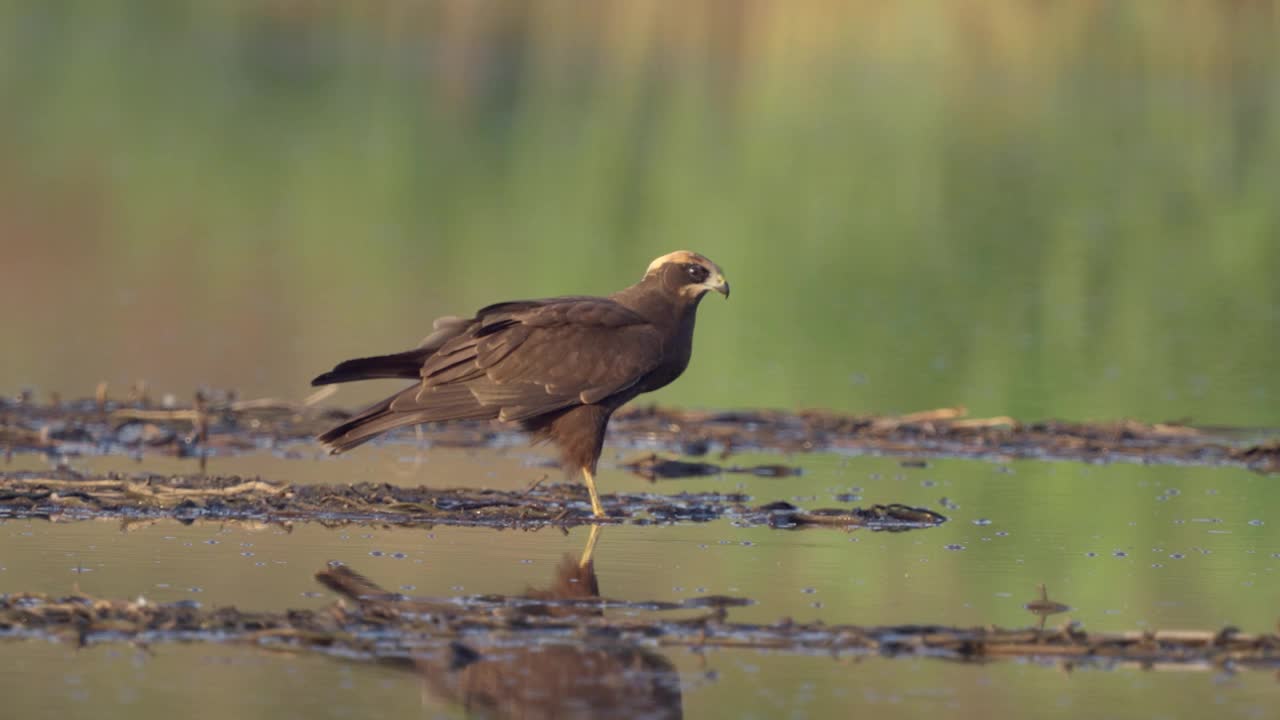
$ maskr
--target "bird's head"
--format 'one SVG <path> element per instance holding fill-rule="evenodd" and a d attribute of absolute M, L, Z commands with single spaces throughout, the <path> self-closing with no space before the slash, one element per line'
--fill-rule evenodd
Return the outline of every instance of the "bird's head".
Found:
<path fill-rule="evenodd" d="M 688 300 L 699 300 L 706 292 L 714 290 L 728 298 L 730 291 L 730 287 L 721 269 L 714 262 L 699 254 L 683 250 L 666 254 L 654 260 L 646 271 L 645 278 L 659 280 L 664 288 Z"/>

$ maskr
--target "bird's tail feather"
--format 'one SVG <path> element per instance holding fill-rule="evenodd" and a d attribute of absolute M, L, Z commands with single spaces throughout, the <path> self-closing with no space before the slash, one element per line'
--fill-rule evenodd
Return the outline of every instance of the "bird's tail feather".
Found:
<path fill-rule="evenodd" d="M 372 439 L 378 434 L 397 426 L 388 422 L 395 417 L 389 410 L 394 396 L 365 409 L 350 419 L 318 436 L 317 440 L 332 454 L 340 453 L 358 446 Z"/>
<path fill-rule="evenodd" d="M 446 385 L 423 390 L 420 385 L 414 385 L 364 410 L 351 419 L 317 437 L 332 455 L 344 452 L 372 440 L 376 436 L 399 427 L 431 422 L 489 419 L 498 417 L 499 407 L 482 405 L 465 385 Z"/>
<path fill-rule="evenodd" d="M 436 349 L 424 347 L 393 354 L 352 359 L 340 363 L 331 370 L 316 377 L 310 383 L 315 386 L 369 379 L 390 378 L 417 378 L 426 357 L 433 353 Z"/>

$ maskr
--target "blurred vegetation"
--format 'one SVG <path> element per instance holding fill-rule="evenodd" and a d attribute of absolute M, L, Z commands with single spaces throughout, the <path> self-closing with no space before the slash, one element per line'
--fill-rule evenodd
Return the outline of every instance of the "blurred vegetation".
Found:
<path fill-rule="evenodd" d="M 1276 424 L 1280 241 L 1280 20 L 1269 2 L 985 2 L 422 2 L 0 1 L 0 324 L 6 334 L 0 380 L 85 395 L 100 378 L 185 392 L 199 382 L 255 393 L 300 395 L 308 378 L 340 358 L 412 345 L 436 314 L 464 312 L 495 300 L 565 293 L 607 293 L 635 280 L 654 255 L 688 246 L 724 265 L 735 291 L 730 303 L 705 303 L 691 371 L 657 400 L 703 406 L 821 406 L 883 413 L 962 403 L 978 414 Z"/>

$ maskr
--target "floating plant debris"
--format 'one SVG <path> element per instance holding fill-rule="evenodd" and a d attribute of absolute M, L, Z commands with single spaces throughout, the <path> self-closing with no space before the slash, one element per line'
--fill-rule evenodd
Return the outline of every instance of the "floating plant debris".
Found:
<path fill-rule="evenodd" d="M 125 474 L 79 475 L 69 471 L 35 472 L 0 472 L 0 517 L 123 518 L 231 519 L 265 521 L 315 521 L 331 524 L 373 522 L 407 526 L 427 526 L 438 524 L 507 527 L 569 526 L 598 522 L 591 514 L 585 487 L 575 483 L 542 484 L 524 491 L 459 488 L 408 487 L 386 483 L 362 483 L 350 485 L 282 484 L 255 478 L 191 475 Z M 654 494 L 620 493 L 601 496 L 611 521 L 642 524 L 709 521 L 725 518 L 742 525 L 762 525 L 782 528 L 821 527 L 905 530 L 933 527 L 946 521 L 945 517 L 929 510 L 896 504 L 866 507 L 803 509 L 785 502 L 751 506 L 747 494 L 698 493 Z"/>
<path fill-rule="evenodd" d="M 915 468 L 928 457 L 964 457 L 996 460 L 1029 459 L 1239 466 L 1262 472 L 1280 472 L 1280 443 L 1271 432 L 1238 428 L 1202 428 L 1176 423 L 1146 424 L 1129 420 L 1109 423 L 1023 422 L 1006 417 L 966 418 L 964 408 L 943 408 L 894 417 L 845 415 L 822 411 L 792 413 L 764 410 L 713 412 L 643 407 L 620 410 L 609 427 L 610 444 L 703 454 L 717 448 L 722 458 L 744 449 L 795 452 L 817 451 L 902 456 Z M 119 402 L 100 396 L 79 401 L 38 404 L 32 397 L 0 398 L 0 445 L 5 451 L 80 454 L 124 452 L 162 453 L 202 457 L 305 441 L 351 413 L 343 410 L 319 407 L 314 400 L 299 403 L 273 399 L 239 400 L 232 394 L 198 396 L 193 406 L 155 408 L 141 395 Z M 390 440 L 410 438 L 433 445 L 481 447 L 510 443 L 519 433 L 491 422 L 455 422 L 388 434 Z M 639 462 L 634 469 L 657 478 L 736 472 L 784 475 L 779 468 L 726 468 L 708 463 L 663 464 Z"/>
<path fill-rule="evenodd" d="M 333 563 L 316 574 L 318 582 L 345 598 L 325 608 L 264 612 L 242 611 L 234 607 L 205 608 L 190 602 L 158 604 L 142 598 L 132 601 L 103 599 L 80 594 L 57 597 L 33 592 L 0 595 L 0 638 L 12 640 L 34 638 L 65 640 L 79 644 L 192 642 L 233 643 L 294 652 L 313 652 L 353 659 L 388 661 L 441 661 L 454 671 L 485 660 L 489 647 L 501 647 L 501 653 L 553 644 L 580 651 L 644 652 L 656 655 L 663 649 L 685 647 L 699 650 L 764 649 L 780 653 L 839 655 L 873 654 L 886 658 L 911 657 L 964 661 L 1031 659 L 1110 668 L 1130 666 L 1146 669 L 1280 669 L 1280 635 L 1243 633 L 1232 627 L 1210 630 L 1148 630 L 1090 633 L 1070 621 L 1055 629 L 946 626 L 928 623 L 884 626 L 833 625 L 782 620 L 768 624 L 731 622 L 732 608 L 748 603 L 746 599 L 715 596 L 680 602 L 610 600 L 598 597 L 593 562 L 566 557 L 558 569 L 553 587 L 512 597 L 495 595 L 458 598 L 414 598 L 387 591 L 345 565 Z M 602 612 L 608 607 L 637 611 L 620 616 Z"/>

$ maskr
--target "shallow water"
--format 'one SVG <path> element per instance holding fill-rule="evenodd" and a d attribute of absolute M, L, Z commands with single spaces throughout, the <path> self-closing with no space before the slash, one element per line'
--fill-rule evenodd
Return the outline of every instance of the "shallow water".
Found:
<path fill-rule="evenodd" d="M 874 658 L 843 662 L 820 657 L 784 657 L 749 651 L 721 651 L 700 655 L 682 650 L 666 654 L 681 674 L 682 709 L 686 717 L 839 717 L 855 711 L 887 718 L 919 717 L 927 713 L 944 713 L 952 717 L 1017 717 L 1033 708 L 1036 717 L 1162 718 L 1203 716 L 1207 711 L 1226 718 L 1265 718 L 1274 703 L 1275 679 L 1259 673 L 1240 675 L 1077 671 L 1071 674 L 1033 664 L 959 665 L 919 660 L 897 661 Z M 131 717 L 355 718 L 460 717 L 463 713 L 432 696 L 418 677 L 406 670 L 304 656 L 295 657 L 212 646 L 171 646 L 155 654 L 137 648 L 101 647 L 79 650 L 59 645 L 0 646 L 0 672 L 6 692 L 22 686 L 28 691 L 8 696 L 7 709 L 16 717 L 64 716 Z"/>
<path fill-rule="evenodd" d="M 612 467 L 632 452 L 609 450 L 600 478 L 603 491 L 746 491 L 756 503 L 782 499 L 807 507 L 900 502 L 936 509 L 950 518 L 942 527 L 903 533 L 734 527 L 730 521 L 664 526 L 605 526 L 594 556 L 602 596 L 625 600 L 677 600 L 715 594 L 750 598 L 755 604 L 729 610 L 730 621 L 772 623 L 784 618 L 830 623 L 1030 626 L 1038 620 L 1023 607 L 1044 583 L 1053 599 L 1072 608 L 1047 622 L 1080 621 L 1088 631 L 1236 627 L 1264 632 L 1273 628 L 1280 545 L 1265 509 L 1280 499 L 1271 479 L 1235 469 L 940 460 L 915 468 L 897 459 L 814 455 L 737 457 L 738 463 L 777 462 L 803 467 L 803 475 L 779 479 L 736 475 L 653 483 Z M 391 590 L 417 596 L 514 595 L 549 584 L 559 561 L 582 552 L 589 529 L 520 531 L 439 526 L 429 529 L 163 521 L 131 524 L 105 520 L 68 523 L 12 519 L 0 523 L 0 588 L 61 594 L 76 589 L 95 596 L 271 610 L 324 607 L 334 599 L 312 576 L 337 559 Z M 1032 662 L 958 666 L 938 660 L 810 657 L 736 650 L 662 649 L 678 669 L 687 714 L 823 717 L 851 707 L 902 717 L 932 709 L 974 718 L 1017 708 L 1113 717 L 1165 717 L 1195 708 L 1255 717 L 1275 682 L 1257 672 L 1232 677 L 1203 672 L 1190 679 L 1129 669 L 1066 674 Z M 424 685 L 405 669 L 342 660 L 279 656 L 245 649 L 164 645 L 146 652 L 123 645 L 82 651 L 30 642 L 0 644 L 0 693 L 30 697 L 33 709 L 96 707 L 106 716 L 162 717 L 177 698 L 199 699 L 189 674 L 214 688 L 207 705 L 225 713 L 328 717 L 453 713 L 448 703 L 423 699 Z M 214 459 L 211 472 L 261 475 L 291 482 L 389 481 L 398 483 L 521 487 L 544 475 L 543 454 L 526 448 L 418 453 L 409 445 L 386 445 L 343 459 L 262 454 Z M 76 459 L 77 470 L 136 470 L 136 461 L 117 457 Z M 147 459 L 148 471 L 190 471 L 193 460 Z M 44 459 L 19 455 L 11 467 L 40 467 Z M 1080 498 L 1107 498 L 1079 513 Z M 1149 703 L 1122 703 L 1136 691 Z"/>

